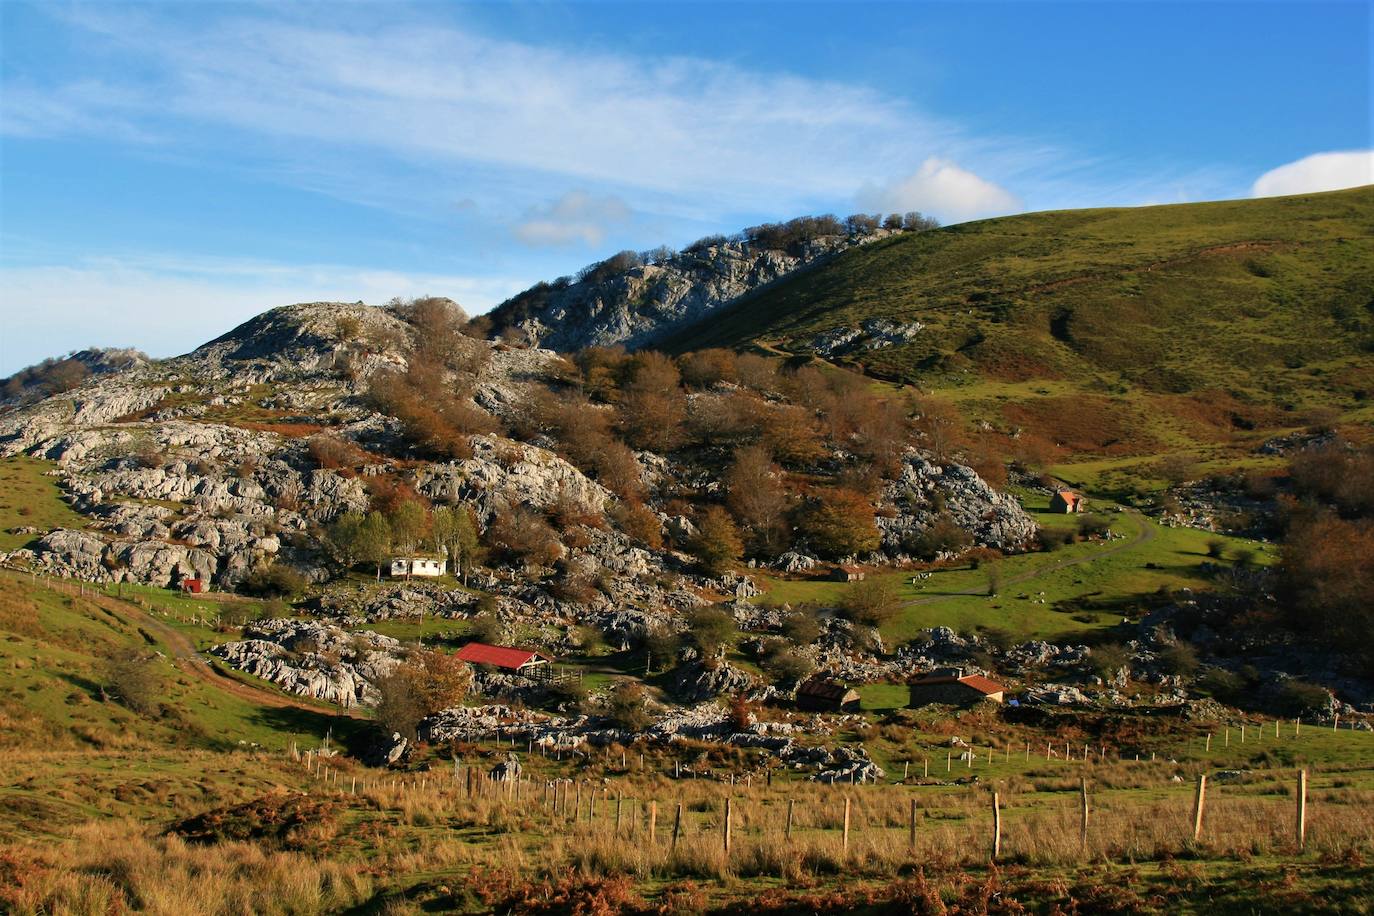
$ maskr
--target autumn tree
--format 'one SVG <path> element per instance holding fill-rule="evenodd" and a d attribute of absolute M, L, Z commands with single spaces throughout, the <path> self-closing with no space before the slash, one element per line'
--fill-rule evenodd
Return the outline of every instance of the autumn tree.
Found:
<path fill-rule="evenodd" d="M 670 451 L 682 442 L 686 415 L 686 399 L 681 389 L 679 372 L 672 360 L 661 354 L 651 351 L 635 355 L 628 382 L 623 391 L 620 405 L 622 429 L 628 443 L 636 447 L 662 452 Z"/>
<path fill-rule="evenodd" d="M 134 647 L 121 647 L 112 650 L 100 660 L 97 677 L 101 699 L 105 701 L 116 701 L 133 711 L 146 715 L 157 712 L 162 691 L 162 682 L 156 668 L 156 654 Z"/>
<path fill-rule="evenodd" d="M 497 514 L 487 532 L 490 540 L 509 554 L 531 565 L 540 566 L 550 566 L 565 552 L 557 535 L 542 515 L 525 506 L 516 506 Z"/>
<path fill-rule="evenodd" d="M 1292 629 L 1314 635 L 1361 661 L 1366 673 L 1374 675 L 1374 610 L 1368 599 L 1374 592 L 1374 521 L 1367 519 L 1343 519 L 1329 509 L 1301 513 L 1291 524 L 1282 549 L 1280 569 L 1280 592 Z"/>
<path fill-rule="evenodd" d="M 782 479 L 782 471 L 772 460 L 771 454 L 767 448 L 759 445 L 752 445 L 736 450 L 733 462 L 724 478 L 727 495 L 727 504 L 739 522 L 749 530 L 755 543 L 761 550 L 772 553 L 778 552 L 784 545 L 786 533 L 784 523 L 787 507 L 787 494 Z"/>
<path fill-rule="evenodd" d="M 804 504 L 797 520 L 797 529 L 820 554 L 832 558 L 840 558 L 873 551 L 879 546 L 881 538 L 875 522 L 874 506 L 860 494 L 845 489 L 829 489 L 822 492 Z"/>
<path fill-rule="evenodd" d="M 377 721 L 386 731 L 398 733 L 411 740 L 415 740 L 419 723 L 425 718 L 441 711 L 461 705 L 472 685 L 472 669 L 452 653 L 429 650 L 411 651 L 405 661 L 377 680 L 378 701 L 375 711 Z"/>
<path fill-rule="evenodd" d="M 695 388 L 705 389 L 721 382 L 734 382 L 737 378 L 737 358 L 735 353 L 727 349 L 714 348 L 690 352 L 678 358 L 678 362 L 683 382 Z"/>
<path fill-rule="evenodd" d="M 619 529 L 627 536 L 651 550 L 663 549 L 663 525 L 653 510 L 639 502 L 622 501 L 612 511 L 612 517 Z"/>
<path fill-rule="evenodd" d="M 743 544 L 737 529 L 728 512 L 720 506 L 710 506 L 698 519 L 696 532 L 687 547 L 708 575 L 719 576 L 726 572 L 739 560 L 743 553 Z"/>
<path fill-rule="evenodd" d="M 642 684 L 631 680 L 623 680 L 615 685 L 606 701 L 606 714 L 619 728 L 636 733 L 646 730 L 653 720 L 647 708 L 648 693 Z"/>
<path fill-rule="evenodd" d="M 951 462 L 958 450 L 964 443 L 963 420 L 953 405 L 946 401 L 931 399 L 925 399 L 918 403 L 914 426 L 924 447 L 930 454 L 935 463 L 943 465 Z"/>

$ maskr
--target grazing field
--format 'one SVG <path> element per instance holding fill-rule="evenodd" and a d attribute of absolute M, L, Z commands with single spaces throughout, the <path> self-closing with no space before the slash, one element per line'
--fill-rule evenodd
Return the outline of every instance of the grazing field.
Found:
<path fill-rule="evenodd" d="M 0 459 L 0 552 L 7 552 L 24 546 L 35 539 L 36 535 L 17 532 L 12 529 L 30 527 L 43 534 L 55 527 L 84 528 L 87 521 L 71 508 L 61 497 L 61 491 L 54 478 L 46 474 L 55 466 L 50 462 L 22 456 Z"/>
<path fill-rule="evenodd" d="M 923 629 L 944 625 L 964 634 L 991 627 L 1006 631 L 1018 640 L 1082 638 L 1118 625 L 1124 614 L 1135 613 L 1163 590 L 1225 588 L 1203 570 L 1203 564 L 1226 565 L 1243 552 L 1254 554 L 1250 562 L 1266 565 L 1275 561 L 1277 553 L 1272 546 L 1186 527 L 1166 527 L 1137 513 L 1107 512 L 1112 537 L 1068 545 L 1052 552 L 1037 552 L 932 570 L 928 579 L 917 579 L 912 572 L 873 571 L 872 576 L 896 582 L 904 604 L 900 613 L 880 628 L 889 644 L 903 644 Z M 840 603 L 849 584 L 760 575 L 767 603 L 796 605 L 803 602 Z M 1077 518 L 1048 512 L 1043 495 L 1025 499 L 1025 507 L 1043 528 L 1076 526 Z M 1208 557 L 1214 543 L 1221 546 L 1223 559 Z M 994 580 L 998 586 L 996 595 L 987 594 Z"/>
<path fill-rule="evenodd" d="M 901 687 L 866 689 L 867 716 L 843 722 L 830 740 L 863 745 L 887 774 L 875 784 L 820 786 L 761 752 L 691 741 L 546 751 L 490 741 L 423 748 L 406 773 L 372 769 L 336 752 L 356 749 L 367 724 L 310 710 L 267 706 L 268 691 L 246 696 L 191 672 L 165 637 L 163 609 L 2 572 L 0 664 L 19 698 L 2 701 L 6 749 L 0 767 L 0 907 L 15 913 L 146 911 L 167 913 L 460 912 L 724 912 L 746 907 L 782 912 L 988 909 L 993 897 L 1004 907 L 1251 912 L 1257 892 L 1292 910 L 1367 912 L 1374 900 L 1374 734 L 1229 713 L 1206 723 L 1139 711 L 1060 713 L 1030 723 L 993 707 L 958 713 L 902 710 Z M 115 650 L 144 647 L 159 652 L 157 702 L 138 711 L 100 695 L 101 660 Z M 520 783 L 491 783 L 484 774 L 514 752 L 523 766 Z M 1308 770 L 1305 846 L 1298 848 L 1296 815 L 1299 770 Z M 1200 834 L 1194 839 L 1197 777 L 1210 776 Z M 1001 828 L 994 862 L 993 795 Z M 1082 833 L 1082 790 L 1086 785 L 1090 816 Z"/>

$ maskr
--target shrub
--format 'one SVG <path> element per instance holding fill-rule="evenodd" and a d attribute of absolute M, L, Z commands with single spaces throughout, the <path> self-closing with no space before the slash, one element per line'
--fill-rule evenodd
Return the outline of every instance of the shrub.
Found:
<path fill-rule="evenodd" d="M 282 563 L 270 563 L 257 566 L 242 581 L 240 590 L 251 595 L 271 598 L 294 599 L 303 594 L 307 586 L 307 580 L 298 570 Z"/>
<path fill-rule="evenodd" d="M 1327 711 L 1331 703 L 1331 695 L 1324 687 L 1296 680 L 1287 680 L 1279 690 L 1279 703 L 1288 715 L 1297 716 Z"/>
<path fill-rule="evenodd" d="M 854 622 L 874 627 L 879 627 L 894 618 L 901 608 L 901 596 L 896 584 L 891 578 L 872 578 L 849 585 L 841 599 L 840 610 L 845 618 Z"/>
<path fill-rule="evenodd" d="M 738 633 L 733 616 L 723 611 L 710 607 L 695 609 L 688 614 L 687 619 L 689 638 L 704 657 L 714 656 L 722 649 L 734 643 Z"/>
<path fill-rule="evenodd" d="M 1169 674 L 1189 677 L 1195 674 L 1200 666 L 1196 649 L 1190 643 L 1178 642 L 1161 651 L 1158 655 L 1158 661 L 1162 670 Z"/>
<path fill-rule="evenodd" d="M 612 690 L 607 700 L 606 714 L 618 727 L 634 732 L 641 732 L 653 722 L 646 705 L 647 693 L 643 685 L 634 681 L 625 680 L 617 684 Z"/>

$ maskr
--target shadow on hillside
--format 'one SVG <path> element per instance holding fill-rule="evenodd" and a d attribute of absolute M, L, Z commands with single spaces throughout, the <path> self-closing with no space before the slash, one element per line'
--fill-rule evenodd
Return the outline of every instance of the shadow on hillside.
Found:
<path fill-rule="evenodd" d="M 321 741 L 327 736 L 342 747 L 350 756 L 356 756 L 364 750 L 368 744 L 375 725 L 369 720 L 359 720 L 340 714 L 289 707 L 260 707 L 251 717 L 252 723 L 298 738 L 303 745 L 312 741 Z"/>

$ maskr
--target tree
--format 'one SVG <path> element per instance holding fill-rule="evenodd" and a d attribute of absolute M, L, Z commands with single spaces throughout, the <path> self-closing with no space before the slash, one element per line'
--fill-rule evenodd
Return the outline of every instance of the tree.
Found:
<path fill-rule="evenodd" d="M 733 350 L 714 348 L 690 352 L 680 357 L 678 361 L 683 381 L 693 387 L 703 389 L 708 388 L 720 382 L 734 382 L 737 377 L 737 359 Z"/>
<path fill-rule="evenodd" d="M 440 507 L 431 514 L 431 535 L 438 551 L 446 553 L 454 575 L 460 576 L 465 584 L 468 571 L 473 564 L 480 562 L 482 553 L 479 537 L 476 517 L 469 506 L 462 505 L 454 507 Z"/>
<path fill-rule="evenodd" d="M 841 558 L 875 550 L 882 540 L 876 526 L 874 507 L 862 495 L 849 490 L 832 489 L 823 492 L 804 507 L 798 520 L 798 528 L 815 550 L 831 558 Z"/>
<path fill-rule="evenodd" d="M 398 733 L 414 741 L 419 723 L 426 717 L 461 704 L 472 684 L 472 668 L 450 653 L 419 649 L 411 653 L 404 661 L 375 682 L 379 697 L 375 712 L 376 718 L 386 731 Z"/>
<path fill-rule="evenodd" d="M 390 527 L 393 542 L 397 550 L 406 553 L 413 552 L 424 537 L 429 523 L 429 514 L 426 509 L 420 502 L 413 500 L 406 500 L 399 503 L 388 516 L 387 520 Z"/>
<path fill-rule="evenodd" d="M 334 560 L 346 569 L 351 568 L 361 561 L 360 550 L 360 533 L 366 516 L 358 512 L 346 512 L 339 516 L 326 528 L 323 540 L 323 544 Z"/>
<path fill-rule="evenodd" d="M 386 518 L 380 512 L 372 511 L 363 520 L 359 526 L 354 544 L 358 562 L 376 566 L 376 578 L 380 581 L 382 565 L 391 558 L 392 546 L 392 538 L 390 526 Z"/>
<path fill-rule="evenodd" d="M 949 402 L 931 399 L 926 399 L 919 404 L 914 426 L 935 463 L 942 465 L 950 463 L 957 449 L 964 444 L 963 421 L 955 407 Z"/>
<path fill-rule="evenodd" d="M 563 555 L 564 549 L 557 535 L 542 515 L 525 506 L 517 506 L 507 511 L 498 513 L 488 531 L 489 537 L 511 555 L 535 566 L 550 566 Z"/>
<path fill-rule="evenodd" d="M 680 373 L 670 358 L 654 352 L 637 354 L 632 365 L 630 382 L 624 389 L 620 407 L 622 427 L 627 441 L 636 447 L 663 452 L 670 451 L 681 443 L 686 417 L 686 399 L 680 387 Z"/>
<path fill-rule="evenodd" d="M 743 552 L 743 544 L 735 525 L 726 511 L 718 506 L 710 506 L 699 519 L 696 532 L 688 546 L 690 552 L 709 575 L 718 576 L 728 571 L 733 564 L 739 560 Z"/>
<path fill-rule="evenodd" d="M 751 531 L 758 546 L 771 552 L 782 546 L 783 526 L 787 505 L 787 494 L 782 482 L 782 470 L 772 462 L 771 454 L 765 446 L 753 445 L 736 450 L 733 463 L 724 477 L 727 494 L 727 504 L 738 520 Z"/>
<path fill-rule="evenodd" d="M 890 577 L 868 579 L 849 585 L 841 598 L 840 611 L 846 619 L 869 626 L 878 627 L 893 619 L 901 609 L 901 597 L 895 581 Z"/>
<path fill-rule="evenodd" d="M 622 501 L 612 511 L 612 517 L 616 524 L 624 534 L 651 550 L 660 550 L 664 545 L 662 524 L 653 510 L 641 503 Z"/>

